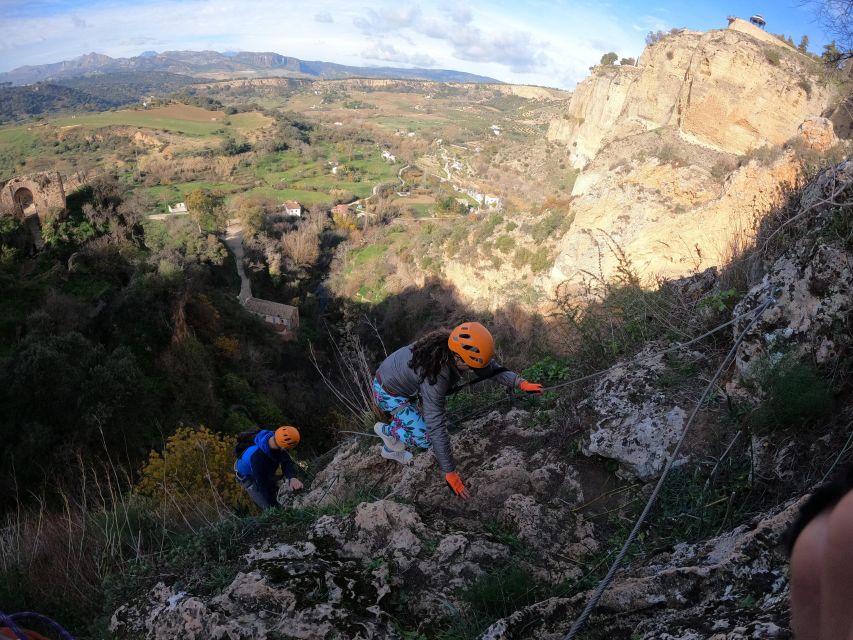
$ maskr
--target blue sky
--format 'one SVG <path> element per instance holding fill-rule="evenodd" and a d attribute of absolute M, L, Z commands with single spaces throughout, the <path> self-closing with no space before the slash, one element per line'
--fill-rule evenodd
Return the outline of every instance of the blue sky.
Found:
<path fill-rule="evenodd" d="M 712 1 L 566 0 L 498 0 L 490 2 L 471 0 L 396 1 L 268 0 L 124 0 L 0 0 L 5 34 L 0 43 L 0 72 L 24 65 L 55 62 L 93 51 L 116 57 L 134 56 L 146 50 L 194 49 L 270 51 L 309 60 L 322 60 L 355 65 L 414 66 L 458 69 L 513 82 L 572 88 L 608 50 L 625 57 L 639 57 L 648 31 L 680 27 L 701 31 L 725 28 L 727 14 L 747 18 L 754 13 L 762 13 L 767 21 L 767 30 L 792 36 L 797 41 L 807 33 L 812 51 L 819 52 L 830 39 L 813 19 L 812 9 L 797 0 Z"/>

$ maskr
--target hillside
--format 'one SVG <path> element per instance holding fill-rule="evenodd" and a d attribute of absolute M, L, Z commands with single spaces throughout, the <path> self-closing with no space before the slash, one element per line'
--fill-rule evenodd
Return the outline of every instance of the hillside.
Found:
<path fill-rule="evenodd" d="M 161 72 L 205 78 L 222 78 L 240 76 L 277 76 L 330 79 L 352 77 L 395 78 L 409 78 L 448 82 L 477 82 L 498 83 L 498 80 L 452 70 L 380 67 L 356 67 L 320 61 L 306 61 L 270 52 L 241 52 L 234 54 L 225 54 L 213 51 L 168 51 L 163 53 L 151 52 L 128 58 L 112 58 L 103 54 L 89 53 L 67 61 L 35 66 L 24 66 L 0 74 L 0 83 L 10 82 L 16 85 L 26 85 L 38 82 L 120 72 Z"/>
<path fill-rule="evenodd" d="M 596 67 L 575 92 L 507 83 L 380 77 L 338 77 L 352 69 L 265 53 L 153 52 L 117 61 L 97 54 L 19 74 L 46 79 L 0 90 L 14 101 L 13 122 L 0 125 L 0 526 L 0 609 L 41 611 L 68 626 L 79 640 L 345 638 L 411 640 L 559 640 L 579 614 L 660 482 L 658 499 L 584 633 L 586 640 L 675 640 L 790 637 L 788 565 L 778 546 L 804 495 L 852 462 L 853 174 L 849 79 L 736 22 L 730 30 L 672 32 L 646 48 L 636 65 Z M 427 449 L 404 468 L 379 456 L 372 380 L 378 362 L 425 333 L 475 318 L 490 328 L 500 364 L 547 388 L 540 397 L 507 390 L 488 381 L 447 398 L 448 426 L 460 473 L 473 497 L 455 500 Z M 292 457 L 305 490 L 280 487 L 281 508 L 260 513 L 233 474 L 238 434 L 284 424 L 299 426 L 302 438 Z"/>
<path fill-rule="evenodd" d="M 595 380 L 506 412 L 498 403 L 481 407 L 477 417 L 462 420 L 452 443 L 474 494 L 469 503 L 450 500 L 430 454 L 421 454 L 405 469 L 380 458 L 370 437 L 344 440 L 301 497 L 283 488 L 281 498 L 288 507 L 276 520 L 236 522 L 207 531 L 204 546 L 183 548 L 135 574 L 136 588 L 125 589 L 109 625 L 116 638 L 221 637 L 244 633 L 256 638 L 306 637 L 562 639 L 624 540 L 683 430 L 693 427 L 645 530 L 587 627 L 585 638 L 710 637 L 723 628 L 729 638 L 789 637 L 787 563 L 778 546 L 797 509 L 799 496 L 836 467 L 851 415 L 849 376 L 851 337 L 834 324 L 850 314 L 853 289 L 850 200 L 853 195 L 853 162 L 828 169 L 796 195 L 789 208 L 766 220 L 760 241 L 742 257 L 756 261 L 748 292 L 736 306 L 713 312 L 729 274 L 707 274 L 665 285 L 644 322 L 660 327 L 651 340 L 639 340 L 632 355 L 617 359 Z M 686 349 L 671 338 L 705 332 L 734 318 L 734 328 Z M 725 375 L 712 399 L 703 405 L 700 392 L 718 365 Z M 638 319 L 609 317 L 619 331 Z M 698 401 L 699 413 L 694 425 L 685 420 Z M 725 353 L 736 346 L 734 367 Z M 577 375 L 567 370 L 551 383 Z M 790 396 L 791 383 L 798 386 L 799 399 Z M 242 543 L 228 543 L 236 530 Z M 814 277 L 826 284 L 816 290 Z"/>

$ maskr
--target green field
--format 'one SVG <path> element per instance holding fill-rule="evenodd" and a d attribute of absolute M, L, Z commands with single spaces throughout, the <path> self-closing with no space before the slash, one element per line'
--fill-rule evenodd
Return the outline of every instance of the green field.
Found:
<path fill-rule="evenodd" d="M 167 118 L 155 116 L 148 116 L 147 112 L 119 111 L 101 113 L 77 115 L 59 119 L 51 123 L 60 126 L 78 126 L 90 128 L 96 128 L 121 125 L 163 130 L 180 133 L 192 136 L 202 136 L 211 135 L 215 130 L 224 128 L 221 121 L 197 122 L 175 118 Z"/>
<path fill-rule="evenodd" d="M 174 203 L 183 200 L 187 194 L 198 189 L 203 189 L 222 192 L 226 194 L 232 194 L 241 191 L 243 188 L 239 185 L 222 182 L 216 183 L 204 181 L 193 181 L 193 182 L 170 184 L 172 185 L 160 185 L 152 187 L 148 187 L 147 190 L 152 197 L 163 206 L 165 212 L 165 205 Z"/>
<path fill-rule="evenodd" d="M 296 200 L 305 205 L 309 205 L 319 203 L 327 203 L 331 201 L 331 198 L 327 192 L 321 191 L 311 191 L 295 189 L 276 189 L 272 187 L 256 187 L 244 192 L 248 195 L 259 195 L 279 200 L 282 202 L 285 200 Z"/>
<path fill-rule="evenodd" d="M 271 120 L 260 113 L 250 112 L 227 116 L 222 112 L 205 110 L 197 107 L 179 104 L 144 110 L 124 110 L 66 116 L 51 120 L 52 124 L 61 127 L 79 126 L 89 128 L 97 128 L 111 126 L 130 126 L 175 132 L 191 136 L 208 136 L 221 129 L 233 132 L 243 132 L 257 129 L 269 125 Z"/>

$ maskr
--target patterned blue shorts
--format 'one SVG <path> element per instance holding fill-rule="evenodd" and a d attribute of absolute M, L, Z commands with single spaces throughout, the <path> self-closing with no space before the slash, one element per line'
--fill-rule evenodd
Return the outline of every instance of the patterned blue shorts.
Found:
<path fill-rule="evenodd" d="M 425 421 L 413 403 L 408 398 L 391 395 L 384 390 L 378 381 L 374 378 L 372 388 L 375 401 L 381 409 L 391 414 L 392 418 L 391 424 L 386 424 L 383 428 L 383 433 L 394 437 L 405 444 L 425 449 L 430 447 L 431 443 L 427 433 Z"/>

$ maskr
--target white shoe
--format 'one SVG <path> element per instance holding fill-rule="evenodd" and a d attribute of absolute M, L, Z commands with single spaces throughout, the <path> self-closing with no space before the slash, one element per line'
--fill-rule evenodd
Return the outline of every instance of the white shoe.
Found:
<path fill-rule="evenodd" d="M 383 446 L 380 446 L 380 452 L 382 457 L 397 462 L 402 465 L 408 465 L 411 461 L 413 457 L 413 454 L 405 450 L 399 451 L 392 451 Z"/>
<path fill-rule="evenodd" d="M 386 435 L 382 430 L 382 427 L 386 424 L 378 421 L 374 426 L 374 431 L 382 440 L 386 448 L 392 451 L 397 452 L 405 450 L 405 444 L 394 437 Z"/>

